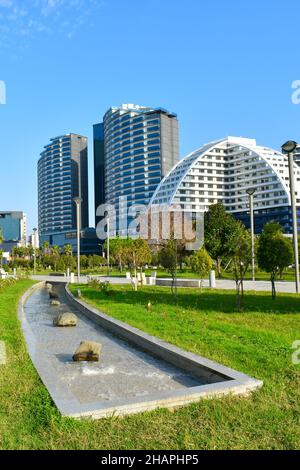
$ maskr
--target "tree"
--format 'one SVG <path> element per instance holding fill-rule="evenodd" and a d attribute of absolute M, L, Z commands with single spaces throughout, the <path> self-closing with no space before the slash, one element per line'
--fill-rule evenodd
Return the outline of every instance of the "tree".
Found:
<path fill-rule="evenodd" d="M 183 270 L 183 264 L 186 257 L 188 253 L 186 247 L 186 240 L 182 239 L 183 240 L 177 240 L 177 258 L 179 266 L 181 271 Z"/>
<path fill-rule="evenodd" d="M 136 267 L 140 269 L 140 270 L 142 274 L 142 271 L 143 267 L 151 262 L 151 253 L 148 245 L 146 241 L 147 240 L 141 239 L 143 238 L 138 238 L 133 241 L 133 249 L 135 260 Z"/>
<path fill-rule="evenodd" d="M 52 269 L 54 269 L 54 259 L 52 255 L 50 254 L 46 254 L 42 256 L 42 264 L 45 269 L 49 267 Z"/>
<path fill-rule="evenodd" d="M 48 254 L 49 248 L 50 245 L 48 241 L 45 241 L 42 246 L 43 255 L 44 254 Z"/>
<path fill-rule="evenodd" d="M 60 256 L 60 257 L 57 264 L 57 268 L 58 272 L 65 272 L 66 268 L 63 258 L 63 256 Z"/>
<path fill-rule="evenodd" d="M 51 255 L 53 259 L 53 265 L 55 272 L 57 269 L 57 265 L 59 261 L 60 257 L 60 250 L 58 245 L 53 245 L 51 249 Z"/>
<path fill-rule="evenodd" d="M 209 254 L 208 253 L 205 248 L 201 248 L 192 255 L 189 259 L 189 263 L 191 267 L 192 271 L 199 275 L 201 279 L 201 283 L 200 284 L 202 290 L 202 285 L 203 279 L 211 270 L 213 265 L 213 261 Z"/>
<path fill-rule="evenodd" d="M 87 269 L 89 266 L 89 260 L 87 256 L 85 255 L 81 255 L 80 258 L 80 262 L 81 266 L 83 269 Z"/>
<path fill-rule="evenodd" d="M 2 269 L 3 257 L 3 251 L 4 250 L 0 249 L 0 266 Z M 4 240 L 4 239 L 1 228 L 0 229 L 0 244 L 2 244 Z"/>
<path fill-rule="evenodd" d="M 226 212 L 224 206 L 220 203 L 210 206 L 209 210 L 205 214 L 204 218 L 205 238 L 205 248 L 216 263 L 217 272 L 219 277 L 221 277 L 221 271 L 223 262 L 230 257 L 231 242 L 230 241 L 233 230 L 235 226 L 236 220 L 232 215 Z"/>
<path fill-rule="evenodd" d="M 107 264 L 106 260 L 101 256 L 97 255 L 93 254 L 95 255 L 89 256 L 88 261 L 88 267 L 92 269 L 99 268 L 103 267 L 102 266 Z"/>
<path fill-rule="evenodd" d="M 13 259 L 19 258 L 24 260 L 30 258 L 30 252 L 28 248 L 29 247 L 17 247 L 17 246 L 12 249 L 12 253 L 11 254 Z"/>
<path fill-rule="evenodd" d="M 284 236 L 283 229 L 279 223 L 275 222 L 270 222 L 265 225 L 262 233 L 259 238 L 257 257 L 259 267 L 269 273 L 270 273 L 270 279 L 272 287 L 272 298 L 276 299 L 276 288 L 275 283 L 278 275 L 282 276 L 283 270 L 291 264 L 293 260 L 293 254 L 292 243 L 290 239 Z"/>
<path fill-rule="evenodd" d="M 64 255 L 69 256 L 71 257 L 73 253 L 73 249 L 71 244 L 66 244 L 64 247 Z"/>
<path fill-rule="evenodd" d="M 67 255 L 65 254 L 61 256 L 58 264 L 61 266 L 62 264 L 66 267 L 65 268 L 72 270 L 71 271 L 75 269 L 76 267 L 76 262 L 73 256 Z"/>
<path fill-rule="evenodd" d="M 135 279 L 137 276 L 137 268 L 140 268 L 142 274 L 142 267 L 151 262 L 151 254 L 147 241 L 141 238 L 137 239 L 127 239 L 125 250 L 125 259 L 128 264 L 134 272 Z M 136 287 L 137 289 L 137 284 Z"/>
<path fill-rule="evenodd" d="M 30 245 L 27 247 L 28 253 L 28 255 L 30 259 L 33 259 L 34 255 L 34 249 L 32 245 Z"/>
<path fill-rule="evenodd" d="M 4 252 L 1 248 L 0 251 L 0 265 L 1 269 L 3 265 L 3 254 Z M 4 239 L 1 228 L 0 229 L 0 246 L 4 241 Z"/>
<path fill-rule="evenodd" d="M 117 237 L 118 238 L 114 238 L 110 239 L 110 258 L 113 264 L 114 264 L 118 265 L 120 272 L 122 272 L 126 257 L 126 249 L 128 246 L 128 239 L 124 239 Z M 106 240 L 103 247 L 103 250 L 107 251 L 107 240 Z"/>
<path fill-rule="evenodd" d="M 237 307 L 240 311 L 243 307 L 244 291 L 244 281 L 245 275 L 251 263 L 252 258 L 251 241 L 251 236 L 249 232 L 245 227 L 240 221 L 236 221 L 234 226 L 228 243 L 229 243 L 230 250 L 229 253 L 232 259 L 233 263 L 233 269 L 235 278 L 236 286 L 236 291 Z"/>
<path fill-rule="evenodd" d="M 151 254 L 151 265 L 153 266 L 157 266 L 159 263 L 159 252 L 156 252 Z"/>
<path fill-rule="evenodd" d="M 159 261 L 162 266 L 169 272 L 172 277 L 172 283 L 171 288 L 173 295 L 177 295 L 177 239 L 171 238 L 162 248 L 159 253 Z"/>

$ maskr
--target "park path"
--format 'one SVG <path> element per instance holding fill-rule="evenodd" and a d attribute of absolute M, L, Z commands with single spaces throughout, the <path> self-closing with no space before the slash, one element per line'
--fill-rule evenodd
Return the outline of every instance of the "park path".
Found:
<path fill-rule="evenodd" d="M 255 282 L 246 280 L 248 281 L 244 281 L 244 289 L 248 291 L 265 291 L 269 292 L 271 289 L 271 281 L 255 281 Z M 295 284 L 294 282 L 283 281 L 279 281 L 275 283 L 277 292 L 286 293 L 296 293 Z M 235 289 L 235 281 L 231 280 L 216 280 L 216 288 L 221 289 Z M 204 287 L 208 287 L 209 285 L 208 281 L 204 281 Z"/>

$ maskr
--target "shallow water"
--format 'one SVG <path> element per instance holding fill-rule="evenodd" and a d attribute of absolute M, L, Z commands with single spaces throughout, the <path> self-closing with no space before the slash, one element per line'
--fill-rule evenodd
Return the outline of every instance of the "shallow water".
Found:
<path fill-rule="evenodd" d="M 138 349 L 96 325 L 68 304 L 64 292 L 64 288 L 61 284 L 55 288 L 59 295 L 61 303 L 60 307 L 50 306 L 49 295 L 46 289 L 39 289 L 35 291 L 25 304 L 24 309 L 27 325 L 25 334 L 29 348 L 33 356 L 38 357 L 39 367 L 47 367 L 46 373 L 51 376 L 51 380 L 61 382 L 80 403 L 107 402 L 151 395 L 158 392 L 168 391 L 197 386 L 208 383 L 205 378 L 201 379 L 190 375 L 168 363 Z M 85 340 L 97 341 L 102 344 L 100 363 L 76 363 L 72 361 L 72 356 L 80 343 Z M 73 328 L 53 328 L 53 320 L 56 315 L 64 312 L 74 312 L 78 317 L 78 326 Z"/>

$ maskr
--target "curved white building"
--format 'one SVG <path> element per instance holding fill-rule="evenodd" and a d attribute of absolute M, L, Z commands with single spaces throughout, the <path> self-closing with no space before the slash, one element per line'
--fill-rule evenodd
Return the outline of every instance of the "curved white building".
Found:
<path fill-rule="evenodd" d="M 182 159 L 161 182 L 157 188 L 150 202 L 150 206 L 165 205 L 180 205 L 184 211 L 192 213 L 202 213 L 208 210 L 209 206 L 218 202 L 223 203 L 226 209 L 249 227 L 249 198 L 246 189 L 253 188 L 257 189 L 254 195 L 255 225 L 255 233 L 260 233 L 265 223 L 271 220 L 275 220 L 281 223 L 286 233 L 292 233 L 292 223 L 290 202 L 288 160 L 286 156 L 275 150 L 257 145 L 254 139 L 230 137 L 209 143 Z M 294 163 L 297 204 L 300 206 L 300 167 Z"/>

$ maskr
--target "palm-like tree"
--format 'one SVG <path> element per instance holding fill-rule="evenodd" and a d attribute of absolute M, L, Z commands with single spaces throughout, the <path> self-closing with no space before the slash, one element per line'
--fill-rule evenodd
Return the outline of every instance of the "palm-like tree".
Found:
<path fill-rule="evenodd" d="M 54 262 L 54 269 L 56 272 L 57 268 L 57 265 L 59 260 L 60 254 L 60 249 L 58 245 L 54 245 L 52 248 L 52 255 Z"/>
<path fill-rule="evenodd" d="M 72 256 L 73 252 L 73 250 L 72 245 L 68 244 L 67 243 L 64 247 L 64 254 L 67 256 Z"/>
<path fill-rule="evenodd" d="M 43 244 L 42 248 L 43 250 L 43 254 L 47 254 L 49 250 L 49 246 L 50 246 L 49 242 L 45 241 Z"/>
<path fill-rule="evenodd" d="M 2 268 L 3 255 L 3 251 L 1 248 L 0 250 L 0 267 Z M 0 229 L 0 244 L 2 244 L 4 240 L 4 239 L 1 228 Z"/>

